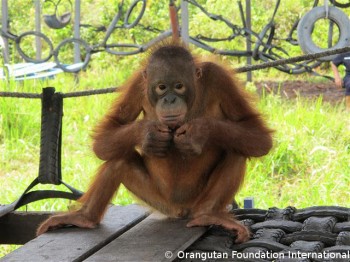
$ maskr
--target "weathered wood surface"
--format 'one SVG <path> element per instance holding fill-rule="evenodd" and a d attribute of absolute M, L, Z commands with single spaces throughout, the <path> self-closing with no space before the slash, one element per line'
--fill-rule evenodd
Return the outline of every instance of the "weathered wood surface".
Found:
<path fill-rule="evenodd" d="M 110 243 L 90 257 L 85 260 L 90 262 L 129 261 L 171 261 L 175 260 L 179 251 L 183 251 L 202 235 L 203 235 L 207 228 L 202 227 L 186 228 L 188 220 L 170 219 L 157 213 L 154 213 L 138 224 Z"/>
<path fill-rule="evenodd" d="M 11 253 L 0 260 L 1 262 L 24 261 L 33 261 L 37 262 L 46 261 L 52 262 L 77 261 L 82 261 L 98 250 L 145 218 L 148 214 L 148 210 L 136 205 L 125 206 L 127 207 L 114 206 L 108 210 L 104 219 L 100 225 L 94 229 L 67 228 L 49 232 L 40 236 L 27 243 L 27 244 Z"/>
<path fill-rule="evenodd" d="M 17 211 L 8 214 L 0 218 L 0 244 L 24 244 L 31 240 L 35 238 L 36 230 L 39 224 L 54 213 L 48 212 L 17 212 Z"/>

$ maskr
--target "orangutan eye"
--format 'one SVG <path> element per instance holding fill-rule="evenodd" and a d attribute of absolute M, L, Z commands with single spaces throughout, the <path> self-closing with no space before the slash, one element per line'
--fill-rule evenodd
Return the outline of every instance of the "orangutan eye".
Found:
<path fill-rule="evenodd" d="M 167 89 L 166 85 L 162 84 L 160 84 L 155 88 L 155 92 L 159 95 L 163 95 L 166 91 Z"/>
<path fill-rule="evenodd" d="M 181 83 L 177 83 L 175 86 L 175 91 L 179 94 L 184 94 L 186 90 L 185 86 Z"/>

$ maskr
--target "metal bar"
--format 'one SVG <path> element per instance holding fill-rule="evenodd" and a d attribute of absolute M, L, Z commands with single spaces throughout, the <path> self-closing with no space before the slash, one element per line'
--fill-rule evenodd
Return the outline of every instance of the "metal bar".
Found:
<path fill-rule="evenodd" d="M 37 32 L 41 32 L 41 5 L 40 0 L 35 0 L 35 31 Z M 35 36 L 36 54 L 36 59 L 40 60 L 42 56 L 42 50 L 41 39 L 39 36 Z"/>
<path fill-rule="evenodd" d="M 246 25 L 249 32 L 251 32 L 251 0 L 246 0 Z M 247 52 L 250 52 L 250 54 L 252 49 L 251 40 L 251 36 L 249 33 L 246 38 L 246 44 Z M 248 82 L 252 82 L 252 71 L 248 71 L 247 74 L 247 80 Z M 252 58 L 251 56 L 247 56 L 247 65 L 252 65 Z"/>
<path fill-rule="evenodd" d="M 9 27 L 8 20 L 8 0 L 2 0 L 2 8 L 1 6 L 2 17 L 1 21 L 2 27 L 2 32 L 3 30 L 6 34 L 8 31 L 8 25 Z M 4 45 L 2 53 L 3 52 L 4 61 L 5 63 L 9 63 L 9 50 L 8 39 L 4 37 L 3 38 Z"/>
<path fill-rule="evenodd" d="M 75 13 L 74 32 L 74 38 L 79 39 L 80 39 L 80 22 L 81 16 L 80 18 L 81 12 L 81 1 L 79 0 L 75 0 Z M 78 43 L 74 43 L 74 63 L 79 63 L 81 62 L 80 47 Z"/>
<path fill-rule="evenodd" d="M 188 3 L 186 0 L 182 0 L 181 3 L 181 37 L 183 42 L 188 45 L 189 41 L 189 18 L 188 7 Z"/>

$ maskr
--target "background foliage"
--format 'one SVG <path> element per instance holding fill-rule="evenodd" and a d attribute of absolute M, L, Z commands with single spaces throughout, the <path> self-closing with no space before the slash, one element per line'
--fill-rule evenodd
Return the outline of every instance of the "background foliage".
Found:
<path fill-rule="evenodd" d="M 144 44 L 159 34 L 145 30 L 144 27 L 150 27 L 163 31 L 169 29 L 168 8 L 169 0 L 148 0 L 146 11 L 140 22 L 141 26 L 129 29 L 116 29 L 107 43 L 127 43 Z M 81 27 L 81 38 L 91 45 L 100 43 L 106 33 L 95 29 L 103 27 L 107 28 L 118 10 L 118 5 L 122 0 L 111 0 L 107 1 L 95 0 L 82 1 L 81 23 L 90 27 Z M 302 54 L 300 48 L 285 41 L 295 21 L 312 8 L 313 1 L 281 1 L 279 9 L 275 17 L 276 26 L 275 43 L 287 50 L 291 57 Z M 189 4 L 190 35 L 195 36 L 199 34 L 210 37 L 227 37 L 233 32 L 222 22 L 211 19 L 195 6 Z M 34 30 L 35 13 L 33 0 L 18 1 L 14 0 L 8 0 L 10 8 L 9 12 L 11 33 L 18 35 L 26 31 Z M 223 16 L 238 27 L 243 28 L 237 1 L 196 0 L 210 12 Z M 271 19 L 276 4 L 276 0 L 258 1 L 252 0 L 252 30 L 257 33 L 261 32 L 265 26 Z M 72 37 L 74 16 L 72 22 L 64 28 L 59 30 L 52 30 L 42 22 L 42 32 L 49 37 L 55 48 L 63 39 Z M 238 37 L 232 41 L 213 44 L 215 48 L 234 50 L 245 50 L 245 37 Z M 103 52 L 94 55 L 91 67 L 108 67 L 109 62 L 116 62 L 116 57 Z M 52 14 L 54 6 L 43 0 L 42 14 Z M 123 14 L 118 25 L 123 25 L 126 11 L 134 0 L 124 0 Z M 323 39 L 327 28 L 325 23 L 320 25 L 324 30 L 316 30 L 315 39 Z M 59 8 L 60 13 L 71 9 L 67 0 L 63 0 Z M 132 13 L 130 21 L 136 17 L 140 9 L 139 4 Z M 18 62 L 22 59 L 14 51 L 13 62 Z M 32 43 L 28 43 L 23 49 L 34 50 Z M 236 59 L 236 61 L 245 63 L 245 59 Z M 257 38 L 253 36 L 251 41 L 256 42 Z M 245 1 L 240 1 L 245 9 Z M 349 13 L 348 9 L 343 9 L 344 12 Z M 117 58 L 118 62 L 125 58 Z M 335 36 L 337 36 L 337 29 L 335 29 Z M 13 52 L 15 47 L 11 44 Z M 180 4 L 179 0 L 175 3 Z"/>

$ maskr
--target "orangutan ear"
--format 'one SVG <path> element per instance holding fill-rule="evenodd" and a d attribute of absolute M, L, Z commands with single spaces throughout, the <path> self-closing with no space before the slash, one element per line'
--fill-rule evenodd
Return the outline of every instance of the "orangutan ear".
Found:
<path fill-rule="evenodd" d="M 144 80 L 147 80 L 147 73 L 145 69 L 143 72 L 142 70 L 142 76 Z"/>
<path fill-rule="evenodd" d="M 195 74 L 198 80 L 199 79 L 203 76 L 201 75 L 203 75 L 202 68 L 196 68 L 196 70 Z"/>

